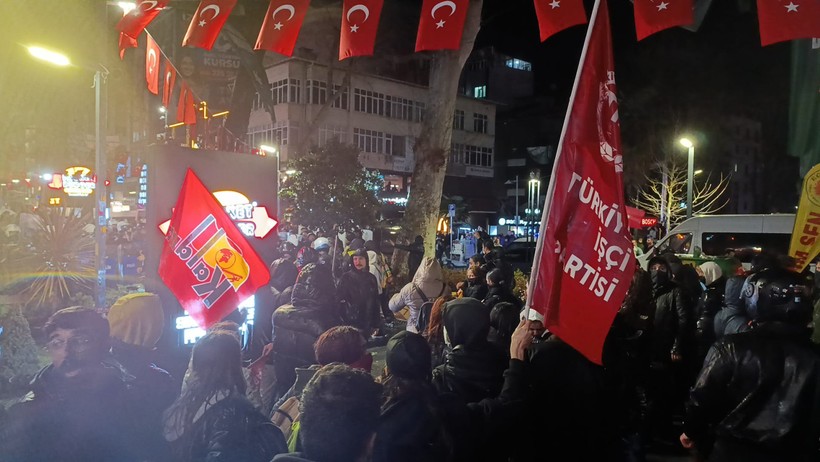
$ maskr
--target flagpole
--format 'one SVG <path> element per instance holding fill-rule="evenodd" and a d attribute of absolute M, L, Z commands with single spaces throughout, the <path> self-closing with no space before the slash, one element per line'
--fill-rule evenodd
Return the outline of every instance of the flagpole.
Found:
<path fill-rule="evenodd" d="M 592 12 L 573 86 L 569 100 L 554 162 L 546 195 L 539 232 L 539 237 L 536 244 L 535 253 L 528 286 L 524 318 L 529 319 L 533 292 L 538 276 L 542 251 L 544 244 L 545 230 L 556 187 L 556 177 L 555 172 L 562 154 L 565 136 L 572 111 L 585 61 L 587 55 L 592 33 L 596 22 L 601 0 L 596 0 Z"/>

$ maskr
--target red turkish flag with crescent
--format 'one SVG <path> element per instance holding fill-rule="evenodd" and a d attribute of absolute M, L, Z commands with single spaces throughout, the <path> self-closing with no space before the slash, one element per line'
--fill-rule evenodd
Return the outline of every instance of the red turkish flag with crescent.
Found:
<path fill-rule="evenodd" d="M 416 52 L 430 50 L 459 49 L 470 0 L 455 0 L 451 1 L 431 0 L 424 0 L 422 7 L 415 49 Z"/>
<path fill-rule="evenodd" d="M 175 83 L 176 77 L 176 70 L 167 58 L 164 60 L 163 85 L 162 103 L 163 107 L 168 108 L 170 104 L 170 101 Z"/>
<path fill-rule="evenodd" d="M 158 275 L 176 297 L 184 309 L 201 327 L 206 329 L 232 312 L 244 301 L 269 282 L 270 276 L 268 268 L 235 225 L 216 199 L 206 188 L 192 170 L 188 170 L 174 209 L 160 259 Z"/>
<path fill-rule="evenodd" d="M 122 33 L 120 33 L 118 45 L 119 49 L 119 55 L 121 60 L 123 61 L 126 49 L 131 48 L 136 48 L 138 45 L 137 39 L 131 37 Z"/>
<path fill-rule="evenodd" d="M 757 0 L 760 33 L 762 47 L 773 43 L 798 39 L 820 38 L 820 0 Z"/>
<path fill-rule="evenodd" d="M 182 46 L 189 47 L 197 47 L 207 50 L 211 50 L 220 32 L 237 2 L 237 0 L 202 0 L 197 9 L 193 17 L 183 40 Z"/>
<path fill-rule="evenodd" d="M 145 71 L 145 76 L 148 90 L 155 95 L 158 94 L 158 83 L 161 51 L 158 45 L 150 35 L 147 36 Z"/>
<path fill-rule="evenodd" d="M 528 307 L 544 315 L 547 328 L 591 361 L 601 365 L 604 340 L 629 287 L 635 267 L 635 260 L 625 212 L 622 178 L 623 165 L 609 17 L 606 0 L 598 0 L 593 10 L 549 185 L 528 295 Z"/>
<path fill-rule="evenodd" d="M 298 35 L 309 6 L 310 0 L 272 0 L 264 19 L 254 50 L 267 50 L 276 52 L 286 56 L 292 56 Z"/>
<path fill-rule="evenodd" d="M 637 39 L 641 40 L 657 32 L 676 26 L 690 25 L 694 23 L 694 7 L 693 0 L 634 0 L 634 14 L 636 29 Z"/>
<path fill-rule="evenodd" d="M 181 85 L 177 110 L 177 122 L 182 122 L 186 125 L 192 125 L 196 124 L 196 108 L 193 93 L 187 83 L 183 81 Z"/>
<path fill-rule="evenodd" d="M 587 23 L 587 18 L 583 3 L 583 0 L 534 0 L 535 9 L 539 25 L 540 34 L 540 38 L 542 42 L 551 36 L 572 26 L 583 24 Z"/>
<path fill-rule="evenodd" d="M 146 28 L 167 5 L 170 0 L 142 0 L 137 3 L 136 7 L 123 16 L 116 26 L 119 31 L 132 38 L 138 38 L 139 34 Z"/>
<path fill-rule="evenodd" d="M 340 61 L 353 56 L 369 56 L 373 54 L 379 22 L 384 0 L 344 0 L 341 27 L 339 57 Z"/>

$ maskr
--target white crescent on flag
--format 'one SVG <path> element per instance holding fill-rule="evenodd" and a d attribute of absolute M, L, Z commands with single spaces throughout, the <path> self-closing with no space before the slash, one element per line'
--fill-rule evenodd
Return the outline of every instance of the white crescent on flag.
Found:
<path fill-rule="evenodd" d="M 153 49 L 149 49 L 148 53 L 148 57 L 149 69 L 152 75 L 157 63 L 157 58 L 156 51 Z"/>
<path fill-rule="evenodd" d="M 277 19 L 275 18 L 278 12 L 285 10 L 289 12 L 289 17 L 285 21 L 289 21 L 294 17 L 295 13 L 295 9 L 293 5 L 289 4 L 285 4 L 278 7 L 273 11 L 271 15 L 272 19 Z"/>
<path fill-rule="evenodd" d="M 440 8 L 447 7 L 451 9 L 449 16 L 453 15 L 457 9 L 456 3 L 448 0 L 440 2 L 433 6 L 431 10 L 431 16 L 436 20 L 436 13 Z"/>
<path fill-rule="evenodd" d="M 365 15 L 365 19 L 361 22 L 365 22 L 368 20 L 369 16 L 369 10 L 365 5 L 361 4 L 356 4 L 358 5 L 355 5 L 349 9 L 346 15 L 347 21 L 350 22 L 350 15 L 356 11 L 362 11 Z"/>
<path fill-rule="evenodd" d="M 135 13 L 134 14 L 139 11 L 146 12 L 150 11 L 156 8 L 158 2 L 153 0 L 146 0 L 142 2 L 141 1 L 138 8 L 134 9 Z M 150 4 L 150 6 L 146 8 L 143 7 L 148 4 Z"/>
<path fill-rule="evenodd" d="M 215 19 L 220 13 L 220 9 L 219 5 L 211 4 L 202 9 L 200 13 L 200 18 L 204 18 L 206 12 L 210 10 L 213 10 L 214 12 L 213 16 L 209 19 Z"/>

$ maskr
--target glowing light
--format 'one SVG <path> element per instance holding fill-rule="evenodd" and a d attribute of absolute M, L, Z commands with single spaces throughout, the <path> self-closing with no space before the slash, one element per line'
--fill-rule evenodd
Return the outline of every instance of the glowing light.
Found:
<path fill-rule="evenodd" d="M 62 54 L 36 46 L 32 46 L 27 48 L 31 55 L 36 58 L 59 66 L 67 66 L 71 64 L 69 58 Z"/>
<path fill-rule="evenodd" d="M 679 141 L 681 145 L 682 145 L 687 148 L 692 148 L 694 145 L 692 141 L 687 138 L 681 138 Z"/>

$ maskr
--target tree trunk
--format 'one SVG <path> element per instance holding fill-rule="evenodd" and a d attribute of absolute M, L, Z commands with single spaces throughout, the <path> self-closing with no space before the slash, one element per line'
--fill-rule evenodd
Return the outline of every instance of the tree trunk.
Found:
<path fill-rule="evenodd" d="M 473 48 L 480 25 L 483 0 L 471 0 L 459 50 L 434 52 L 431 63 L 428 98 L 424 120 L 420 135 L 415 146 L 415 162 L 408 202 L 404 219 L 403 233 L 408 240 L 412 241 L 417 235 L 423 237 L 426 257 L 434 255 L 436 228 L 446 168 L 451 148 L 453 118 L 458 90 L 458 83 L 462 69 Z"/>

